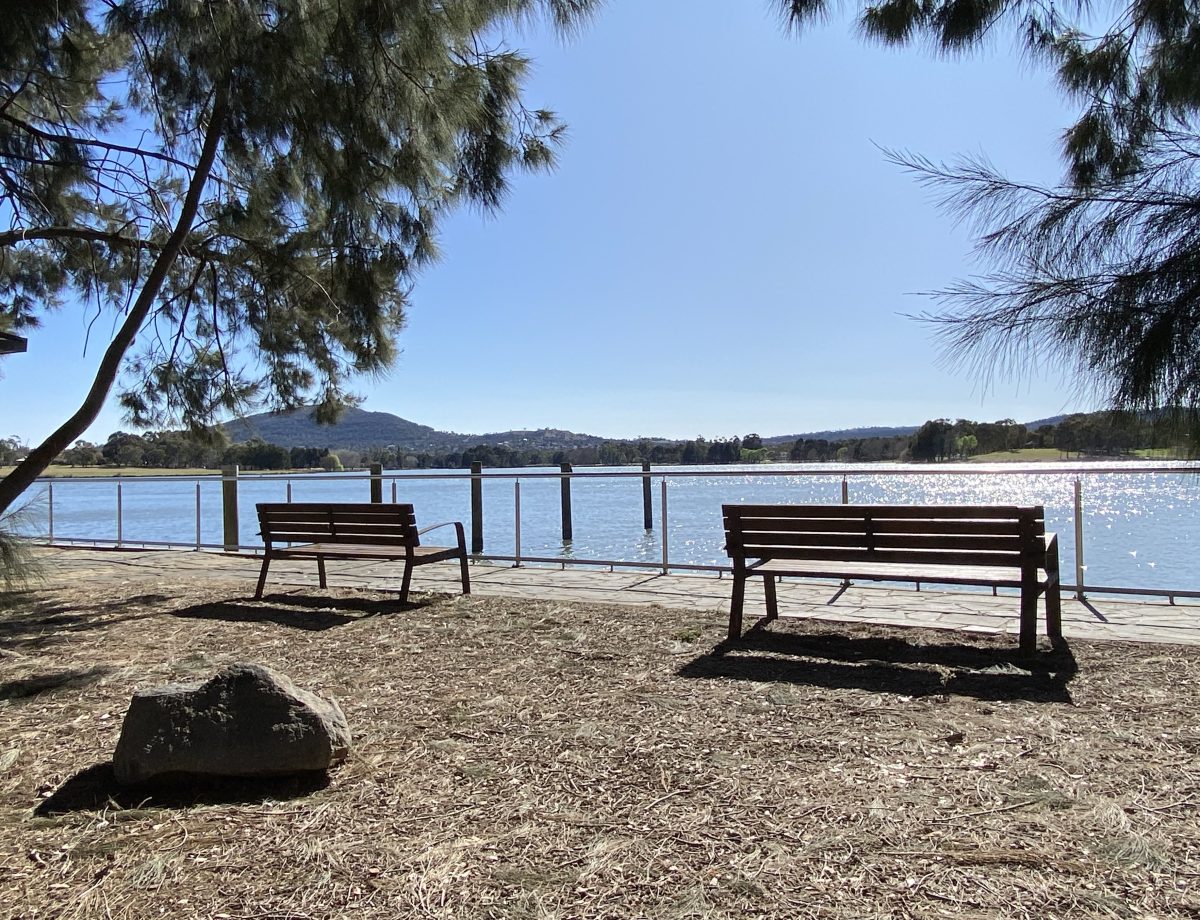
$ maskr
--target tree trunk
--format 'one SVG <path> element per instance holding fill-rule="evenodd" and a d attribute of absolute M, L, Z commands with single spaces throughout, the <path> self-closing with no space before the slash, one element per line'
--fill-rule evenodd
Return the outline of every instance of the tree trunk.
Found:
<path fill-rule="evenodd" d="M 81 437 L 100 412 L 118 375 L 123 360 L 150 312 L 166 278 L 190 232 L 219 147 L 227 106 L 226 90 L 218 90 L 206 132 L 203 146 L 176 224 L 154 263 L 144 285 L 121 327 L 106 350 L 88 394 L 78 410 L 40 444 L 0 482 L 0 516 L 4 515 L 25 491 L 62 451 Z"/>

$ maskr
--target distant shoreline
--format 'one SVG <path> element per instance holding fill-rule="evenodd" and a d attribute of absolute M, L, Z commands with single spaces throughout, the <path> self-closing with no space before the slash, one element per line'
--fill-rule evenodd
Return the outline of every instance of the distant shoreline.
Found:
<path fill-rule="evenodd" d="M 1127 462 L 1184 461 L 1189 459 L 1169 450 L 1144 450 L 1121 456 L 1105 455 L 1066 455 L 1053 448 L 1025 448 L 1016 450 L 996 452 L 964 459 L 951 459 L 935 462 L 917 461 L 856 461 L 852 464 L 840 464 L 835 462 L 808 464 L 795 461 L 776 461 L 757 464 L 718 464 L 731 466 L 756 465 L 767 467 L 794 466 L 838 466 L 842 465 L 867 466 L 888 464 L 918 467 L 948 464 L 970 466 L 981 464 L 1096 463 Z M 193 468 L 107 467 L 102 466 L 80 467 L 52 465 L 38 481 L 69 479 L 171 477 L 191 478 L 220 476 L 221 469 Z M 330 472 L 319 467 L 282 470 L 241 470 L 246 473 L 287 476 L 315 475 Z M 467 472 L 467 468 L 428 470 L 442 473 Z M 634 464 L 615 464 L 611 469 L 636 468 Z M 367 474 L 365 467 L 341 472 Z M 7 475 L 14 467 L 0 467 L 0 476 Z M 415 473 L 419 470 L 386 470 L 390 473 Z M 680 464 L 660 464 L 656 468 L 666 467 L 679 468 Z M 709 466 L 713 464 L 694 464 L 698 466 Z"/>

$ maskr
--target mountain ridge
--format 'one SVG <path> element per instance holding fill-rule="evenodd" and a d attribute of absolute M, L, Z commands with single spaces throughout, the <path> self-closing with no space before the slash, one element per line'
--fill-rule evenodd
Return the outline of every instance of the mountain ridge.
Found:
<path fill-rule="evenodd" d="M 689 439 L 649 438 L 611 438 L 552 428 L 520 429 L 480 434 L 463 434 L 438 430 L 389 413 L 350 408 L 335 425 L 319 425 L 312 419 L 310 410 L 302 408 L 281 412 L 265 412 L 230 421 L 222 426 L 234 443 L 258 439 L 284 447 L 353 448 L 391 447 L 417 452 L 457 451 L 480 445 L 506 446 L 516 449 L 564 449 L 594 446 L 606 441 L 675 443 Z M 865 427 L 763 437 L 763 443 L 770 445 L 790 443 L 800 439 L 832 441 L 878 437 L 889 438 L 914 434 L 920 426 L 869 426 Z M 1062 416 L 1027 423 L 1030 429 L 1058 422 Z"/>

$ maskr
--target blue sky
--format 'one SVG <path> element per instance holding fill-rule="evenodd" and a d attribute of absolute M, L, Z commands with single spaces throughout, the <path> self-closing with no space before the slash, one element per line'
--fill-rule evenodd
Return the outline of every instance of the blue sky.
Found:
<path fill-rule="evenodd" d="M 387 379 L 358 381 L 366 407 L 459 433 L 556 426 L 610 437 L 776 435 L 830 428 L 914 424 L 935 416 L 1022 420 L 1096 408 L 1057 376 L 998 380 L 987 390 L 970 374 L 944 367 L 927 327 L 904 316 L 933 306 L 921 293 L 987 268 L 973 260 L 971 235 L 938 210 L 930 194 L 884 157 L 880 147 L 915 151 L 936 160 L 982 153 L 1014 178 L 1053 182 L 1062 172 L 1057 140 L 1073 114 L 1048 73 L 1024 62 L 1009 36 L 970 58 L 952 60 L 865 44 L 844 15 L 798 36 L 785 34 L 766 0 L 613 0 L 569 42 L 538 29 L 514 37 L 537 61 L 527 101 L 556 110 L 571 126 L 556 172 L 518 177 L 502 214 L 459 213 L 444 226 L 442 260 L 418 279 L 400 360 Z M 0 368 L 0 434 L 36 442 L 78 407 L 112 325 L 106 317 L 96 323 L 85 354 L 86 315 L 66 309 L 30 338 L 29 354 L 8 357 Z M 125 426 L 111 403 L 87 437 L 96 441 Z"/>

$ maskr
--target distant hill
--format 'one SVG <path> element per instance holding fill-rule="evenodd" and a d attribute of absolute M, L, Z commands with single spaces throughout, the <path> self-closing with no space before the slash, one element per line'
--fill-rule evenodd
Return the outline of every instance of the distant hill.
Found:
<path fill-rule="evenodd" d="M 763 439 L 764 444 L 773 445 L 790 444 L 800 439 L 815 440 L 839 441 L 880 437 L 887 438 L 912 435 L 918 431 L 920 426 L 901 426 L 897 427 L 868 427 L 806 433 L 771 437 Z M 1058 425 L 1067 417 L 1063 415 L 1036 420 L 1024 423 L 1028 431 L 1034 431 L 1042 427 Z"/>
<path fill-rule="evenodd" d="M 1062 423 L 1068 417 L 1065 415 L 1058 415 L 1056 416 L 1032 421 L 1026 423 L 1026 428 L 1030 431 L 1035 431 L 1040 428 L 1048 426 L 1056 426 Z"/>
<path fill-rule="evenodd" d="M 769 445 L 790 444 L 800 439 L 809 440 L 817 440 L 838 441 L 878 437 L 887 438 L 912 435 L 918 431 L 919 426 L 901 426 L 899 427 L 868 427 L 849 429 L 822 431 L 762 438 L 764 443 Z"/>
<path fill-rule="evenodd" d="M 351 448 L 393 447 L 415 452 L 444 452 L 459 451 L 482 444 L 520 449 L 559 450 L 596 446 L 606 440 L 617 440 L 559 429 L 515 430 L 482 434 L 463 434 L 442 431 L 410 421 L 389 413 L 351 408 L 346 411 L 339 423 L 329 426 L 316 424 L 307 408 L 278 413 L 262 413 L 225 423 L 225 431 L 235 443 L 258 439 L 284 447 Z M 908 436 L 918 431 L 919 426 L 878 426 L 763 437 L 764 445 L 789 445 L 800 439 L 833 441 Z M 1059 422 L 1065 417 L 1058 416 L 1027 423 L 1029 430 Z"/>
<path fill-rule="evenodd" d="M 346 411 L 340 421 L 333 425 L 318 425 L 307 408 L 278 413 L 262 413 L 226 423 L 224 429 L 234 443 L 257 439 L 284 447 L 361 448 L 394 446 L 401 449 L 420 452 L 459 451 L 480 444 L 509 446 L 514 449 L 564 449 L 599 445 L 605 438 L 556 429 L 520 430 L 475 435 L 440 431 L 385 412 L 374 412 L 353 408 Z"/>
<path fill-rule="evenodd" d="M 261 413 L 225 423 L 224 429 L 234 443 L 258 439 L 284 447 L 366 447 L 394 445 L 420 450 L 435 450 L 454 449 L 446 440 L 446 434 L 385 412 L 372 412 L 353 408 L 346 411 L 340 422 L 334 425 L 318 425 L 311 416 L 311 409 L 300 409 L 277 413 Z"/>

